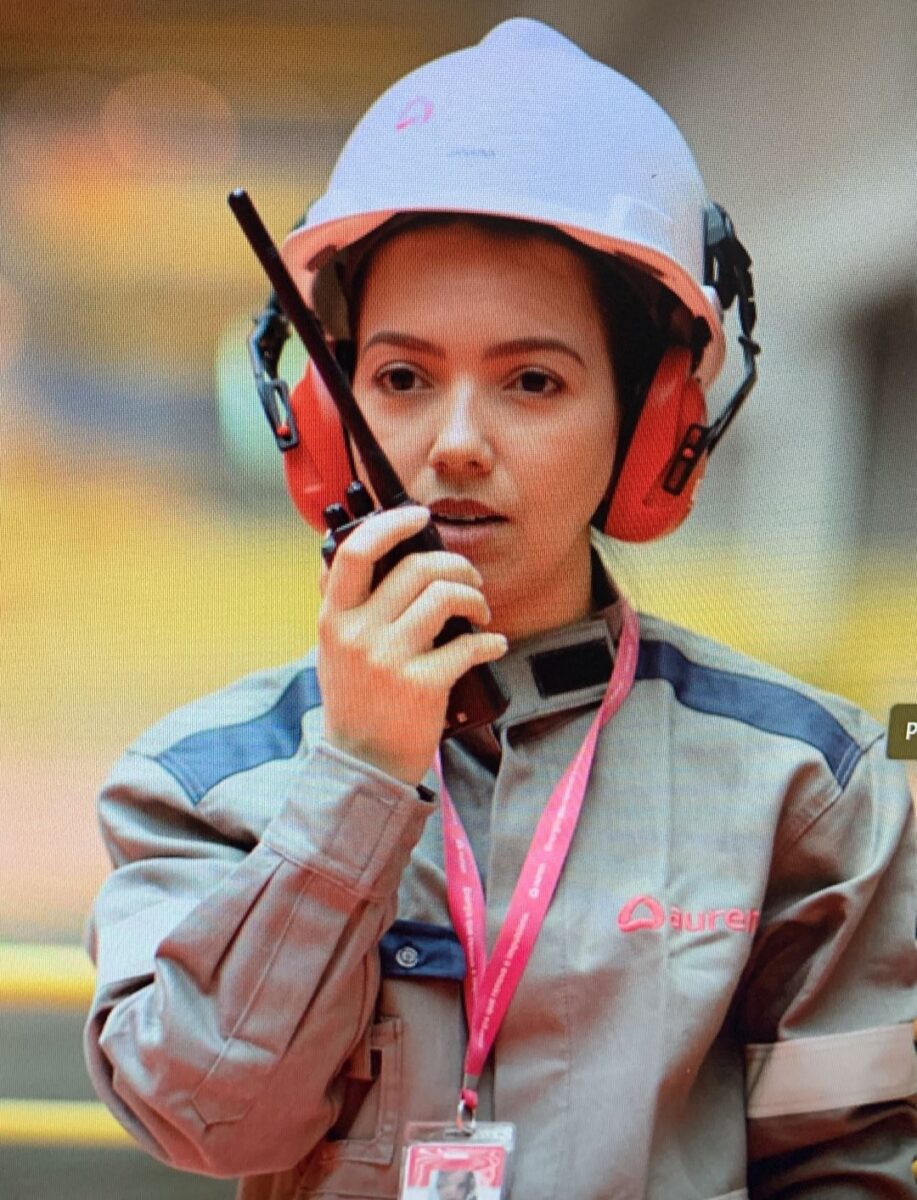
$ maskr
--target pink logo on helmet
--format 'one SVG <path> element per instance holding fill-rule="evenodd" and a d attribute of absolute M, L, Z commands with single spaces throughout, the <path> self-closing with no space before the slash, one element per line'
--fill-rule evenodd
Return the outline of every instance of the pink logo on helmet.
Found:
<path fill-rule="evenodd" d="M 621 908 L 616 919 L 620 932 L 629 933 L 645 929 L 656 930 L 667 924 L 673 931 L 684 932 L 714 931 L 720 929 L 729 932 L 753 934 L 759 925 L 760 913 L 758 909 L 724 908 L 713 908 L 691 911 L 672 904 L 667 908 L 651 895 L 639 895 L 627 901 Z"/>
<path fill-rule="evenodd" d="M 411 126 L 425 124 L 433 115 L 433 102 L 427 97 L 420 95 L 415 97 L 404 106 L 398 116 L 395 126 L 396 131 L 400 131 Z"/>

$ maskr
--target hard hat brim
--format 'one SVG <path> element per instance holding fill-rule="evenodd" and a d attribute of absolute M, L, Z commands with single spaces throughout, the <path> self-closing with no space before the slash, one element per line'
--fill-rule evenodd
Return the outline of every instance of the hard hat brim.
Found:
<path fill-rule="evenodd" d="M 720 302 L 712 286 L 699 286 L 694 275 L 703 275 L 696 263 L 694 273 L 680 262 L 687 248 L 671 245 L 671 221 L 658 211 L 627 197 L 609 205 L 607 232 L 584 227 L 576 214 L 568 211 L 547 212 L 542 202 L 537 213 L 526 213 L 524 202 L 470 207 L 466 203 L 424 203 L 422 207 L 396 206 L 370 212 L 360 211 L 323 218 L 322 208 L 332 197 L 326 196 L 310 210 L 308 223 L 290 232 L 280 251 L 306 302 L 314 307 L 317 278 L 336 256 L 379 228 L 392 217 L 409 212 L 453 212 L 471 215 L 487 215 L 551 225 L 589 248 L 621 259 L 630 269 L 642 271 L 672 291 L 692 315 L 703 320 L 712 335 L 693 374 L 705 392 L 719 374 L 725 360 L 726 348 Z M 334 206 L 341 213 L 341 196 L 336 195 Z"/>

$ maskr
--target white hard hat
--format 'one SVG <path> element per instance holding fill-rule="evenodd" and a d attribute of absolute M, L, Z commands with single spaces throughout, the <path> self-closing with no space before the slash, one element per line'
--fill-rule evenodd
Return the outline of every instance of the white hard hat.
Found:
<path fill-rule="evenodd" d="M 338 159 L 325 194 L 312 205 L 305 220 L 284 242 L 282 256 L 307 301 L 314 305 L 332 273 L 324 270 L 336 257 L 397 214 L 438 211 L 498 215 L 554 226 L 586 246 L 619 257 L 626 265 L 665 285 L 710 332 L 694 372 L 704 391 L 718 375 L 725 357 L 722 308 L 715 289 L 705 283 L 705 216 L 709 200 L 696 163 L 683 136 L 666 112 L 635 83 L 588 55 L 560 33 L 535 19 L 515 18 L 497 25 L 480 43 L 429 62 L 398 81 L 377 100 L 353 130 Z"/>

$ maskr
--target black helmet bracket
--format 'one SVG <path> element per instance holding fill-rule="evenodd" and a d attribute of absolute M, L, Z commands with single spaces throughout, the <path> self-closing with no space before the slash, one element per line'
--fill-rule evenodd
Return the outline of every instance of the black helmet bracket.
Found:
<path fill-rule="evenodd" d="M 751 336 L 756 320 L 756 313 L 750 256 L 737 236 L 731 219 L 720 205 L 712 203 L 706 207 L 704 235 L 704 264 L 705 284 L 714 288 L 724 313 L 738 300 L 738 313 L 741 332 L 737 338 L 743 350 L 744 374 L 739 386 L 718 418 L 709 426 L 692 424 L 685 434 L 663 482 L 664 490 L 676 496 L 683 491 L 700 462 L 711 454 L 757 381 L 756 357 L 762 348 Z"/>

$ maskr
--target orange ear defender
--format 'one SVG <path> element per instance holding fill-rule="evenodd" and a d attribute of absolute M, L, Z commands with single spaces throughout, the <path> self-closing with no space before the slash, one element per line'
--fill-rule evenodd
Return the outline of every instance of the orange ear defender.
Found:
<path fill-rule="evenodd" d="M 319 532 L 324 532 L 327 524 L 323 513 L 329 504 L 342 502 L 349 484 L 356 476 L 349 453 L 341 420 L 324 384 L 310 359 L 303 376 L 290 395 L 290 406 L 299 436 L 299 443 L 282 453 L 286 485 L 295 506 L 306 521 Z"/>
<path fill-rule="evenodd" d="M 706 420 L 706 405 L 701 389 L 691 374 L 691 353 L 687 348 L 676 347 L 667 349 L 660 362 L 650 385 L 615 486 L 603 531 L 620 540 L 638 542 L 649 541 L 673 532 L 689 514 L 706 465 L 706 451 L 685 441 L 693 427 L 703 432 Z M 670 490 L 673 470 L 681 459 L 687 459 L 691 469 L 684 485 L 677 491 Z"/>
<path fill-rule="evenodd" d="M 272 291 L 264 308 L 255 321 L 248 345 L 257 393 L 278 447 L 282 452 L 286 485 L 295 506 L 305 520 L 320 533 L 326 529 L 324 510 L 330 504 L 341 501 L 356 473 L 337 408 L 309 357 L 304 376 L 291 393 L 287 384 L 278 374 L 280 356 L 290 333 L 290 322 L 281 306 L 276 292 Z M 343 339 L 336 342 L 326 336 L 325 340 L 345 374 L 352 375 L 353 365 L 352 343 Z"/>

